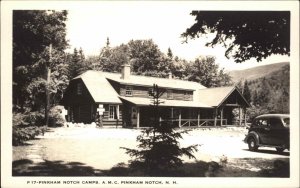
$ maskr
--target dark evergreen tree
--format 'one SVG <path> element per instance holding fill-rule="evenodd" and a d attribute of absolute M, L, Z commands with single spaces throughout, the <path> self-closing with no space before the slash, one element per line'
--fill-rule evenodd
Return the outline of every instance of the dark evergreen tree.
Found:
<path fill-rule="evenodd" d="M 182 175 L 178 169 L 182 164 L 182 160 L 180 157 L 184 155 L 188 156 L 190 158 L 195 158 L 192 151 L 197 151 L 197 145 L 194 145 L 183 148 L 180 147 L 179 143 L 179 139 L 181 139 L 183 133 L 187 133 L 187 131 L 179 131 L 175 130 L 171 123 L 165 122 L 160 122 L 158 116 L 159 118 L 159 106 L 161 102 L 159 98 L 160 98 L 165 91 L 156 85 L 154 85 L 151 93 L 152 97 L 153 111 L 154 118 L 153 127 L 150 128 L 143 131 L 141 135 L 137 137 L 138 145 L 138 149 L 132 149 L 123 147 L 121 148 L 125 149 L 127 154 L 134 158 L 130 163 L 131 167 L 139 171 L 143 171 L 145 176 L 178 176 Z"/>
<path fill-rule="evenodd" d="M 112 52 L 112 50 L 110 46 L 109 38 L 107 38 L 106 46 L 102 48 L 100 53 L 99 60 L 100 67 L 102 71 L 109 72 L 113 72 L 113 70 L 111 66 L 112 64 L 111 58 Z"/>
<path fill-rule="evenodd" d="M 168 58 L 173 59 L 173 53 L 171 49 L 170 48 L 169 46 L 167 54 Z"/>
<path fill-rule="evenodd" d="M 254 92 L 254 95 L 252 101 L 254 105 L 258 105 L 259 103 L 258 93 L 256 89 Z"/>
<path fill-rule="evenodd" d="M 78 53 L 78 51 L 75 47 L 73 53 L 71 56 L 71 61 L 69 63 L 69 74 L 68 74 L 70 79 L 72 79 L 77 76 L 79 75 L 80 63 L 80 57 Z"/>
<path fill-rule="evenodd" d="M 248 85 L 248 81 L 246 80 L 245 79 L 243 90 L 243 95 L 246 100 L 250 103 L 251 103 L 251 93 Z"/>

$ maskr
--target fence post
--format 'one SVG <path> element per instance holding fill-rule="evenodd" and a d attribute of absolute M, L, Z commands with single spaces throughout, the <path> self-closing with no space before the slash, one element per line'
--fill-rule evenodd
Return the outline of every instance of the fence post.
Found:
<path fill-rule="evenodd" d="M 179 110 L 180 114 L 179 112 L 179 127 L 181 127 L 181 110 Z"/>
<path fill-rule="evenodd" d="M 221 107 L 221 117 L 219 118 L 221 118 L 220 122 L 220 126 L 224 125 L 223 124 L 223 107 Z"/>
<path fill-rule="evenodd" d="M 200 109 L 198 109 L 197 120 L 197 125 L 199 128 L 200 124 Z"/>
<path fill-rule="evenodd" d="M 217 108 L 215 108 L 214 119 L 214 126 L 218 125 L 217 124 Z"/>
<path fill-rule="evenodd" d="M 245 126 L 247 125 L 246 122 L 247 124 L 246 119 L 246 108 L 244 108 L 244 120 L 245 124 L 244 122 Z"/>

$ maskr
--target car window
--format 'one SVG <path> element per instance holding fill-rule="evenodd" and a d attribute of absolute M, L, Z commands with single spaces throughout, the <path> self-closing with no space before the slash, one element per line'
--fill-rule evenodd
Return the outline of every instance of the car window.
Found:
<path fill-rule="evenodd" d="M 282 124 L 281 119 L 275 118 L 270 118 L 270 126 L 273 128 L 278 128 L 282 127 Z"/>
<path fill-rule="evenodd" d="M 265 119 L 256 119 L 253 125 L 256 126 L 260 127 L 265 126 L 269 125 L 268 124 L 267 120 Z"/>
<path fill-rule="evenodd" d="M 261 122 L 260 119 L 256 119 L 253 124 L 253 126 L 261 126 Z"/>
<path fill-rule="evenodd" d="M 283 119 L 284 125 L 285 127 L 289 127 L 290 125 L 290 119 L 289 118 L 285 118 Z"/>
<path fill-rule="evenodd" d="M 261 119 L 260 121 L 260 125 L 263 126 L 268 126 L 268 120 L 266 119 Z"/>

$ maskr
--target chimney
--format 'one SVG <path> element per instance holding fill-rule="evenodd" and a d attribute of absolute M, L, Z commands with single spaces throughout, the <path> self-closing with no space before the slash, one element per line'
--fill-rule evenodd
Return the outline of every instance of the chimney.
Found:
<path fill-rule="evenodd" d="M 121 77 L 121 79 L 125 79 L 123 80 L 128 79 L 129 79 L 130 75 L 130 65 L 128 64 L 126 64 L 122 66 Z"/>
<path fill-rule="evenodd" d="M 172 73 L 170 71 L 168 74 L 168 78 L 171 79 L 172 79 Z"/>

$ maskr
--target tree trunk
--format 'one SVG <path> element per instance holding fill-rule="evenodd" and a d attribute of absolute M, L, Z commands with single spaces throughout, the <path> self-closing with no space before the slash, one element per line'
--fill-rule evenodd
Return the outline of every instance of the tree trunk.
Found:
<path fill-rule="evenodd" d="M 49 47 L 49 61 L 47 65 L 46 66 L 47 81 L 46 86 L 46 99 L 45 110 L 45 114 L 46 126 L 48 126 L 49 122 L 49 114 L 50 98 L 49 91 L 50 83 L 50 79 L 51 71 L 50 66 L 52 58 L 52 44 L 50 44 Z"/>
<path fill-rule="evenodd" d="M 49 108 L 50 104 L 49 103 L 50 99 L 49 90 L 50 80 L 51 70 L 48 66 L 47 68 L 47 78 L 46 93 L 46 99 L 45 112 L 46 126 L 50 125 L 49 124 Z"/>

